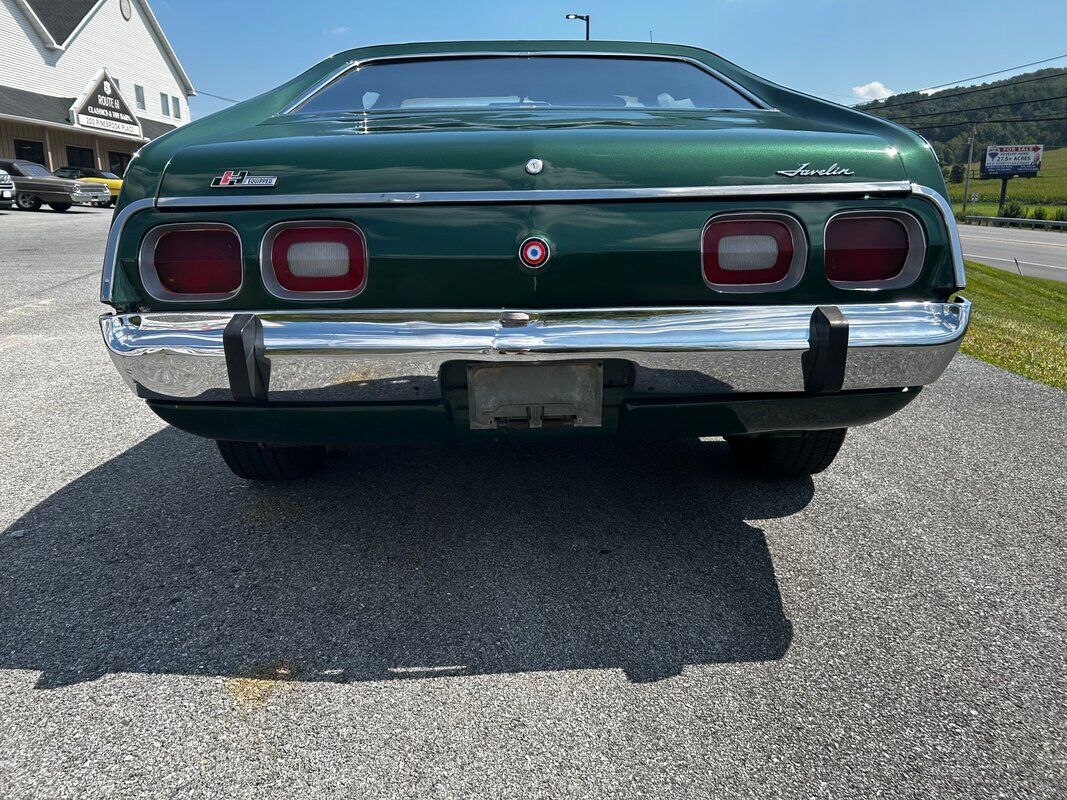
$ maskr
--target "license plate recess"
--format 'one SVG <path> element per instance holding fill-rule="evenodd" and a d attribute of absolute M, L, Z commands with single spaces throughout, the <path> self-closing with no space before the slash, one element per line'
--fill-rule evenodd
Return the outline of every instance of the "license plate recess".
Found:
<path fill-rule="evenodd" d="M 600 427 L 602 423 L 603 401 L 603 361 L 567 361 L 563 362 L 515 364 L 477 363 L 467 365 L 470 429 L 475 430 L 556 427 Z"/>

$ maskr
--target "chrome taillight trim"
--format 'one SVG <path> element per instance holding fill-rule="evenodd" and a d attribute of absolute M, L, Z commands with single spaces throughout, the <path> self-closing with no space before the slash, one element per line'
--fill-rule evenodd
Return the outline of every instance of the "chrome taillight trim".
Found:
<path fill-rule="evenodd" d="M 716 213 L 706 221 L 700 232 L 699 247 L 699 263 L 701 276 L 707 286 L 718 293 L 758 293 L 789 290 L 798 285 L 804 274 L 807 263 L 809 250 L 804 226 L 792 215 L 781 212 L 757 211 L 741 211 Z M 712 224 L 723 221 L 773 221 L 783 223 L 790 232 L 793 245 L 793 256 L 787 273 L 781 280 L 770 283 L 746 284 L 717 284 L 708 280 L 704 268 L 704 242 L 706 232 Z"/>
<path fill-rule="evenodd" d="M 828 282 L 835 287 L 847 290 L 870 291 L 905 288 L 915 282 L 921 275 L 925 261 L 927 250 L 927 240 L 925 231 L 920 221 L 914 214 L 893 209 L 853 209 L 834 213 L 826 221 L 823 231 L 823 270 L 826 275 L 826 263 L 825 246 L 827 230 L 834 221 L 843 217 L 856 217 L 872 219 L 890 219 L 903 224 L 907 237 L 909 251 L 901 271 L 894 277 L 883 280 L 853 281 L 841 281 L 833 280 L 826 276 Z"/>
<path fill-rule="evenodd" d="M 244 255 L 242 238 L 236 228 L 226 223 L 210 222 L 189 222 L 185 223 L 171 223 L 155 226 L 147 231 L 141 243 L 138 256 L 138 266 L 140 278 L 145 290 L 152 298 L 163 302 L 214 303 L 232 299 L 239 294 L 244 285 Z M 158 244 L 165 235 L 179 231 L 209 231 L 211 230 L 223 230 L 231 232 L 238 242 L 241 280 L 236 289 L 230 292 L 210 295 L 171 292 L 160 283 L 155 266 L 155 252 Z"/>
<path fill-rule="evenodd" d="M 277 223 L 266 230 L 260 245 L 260 272 L 264 287 L 271 295 L 280 299 L 302 302 L 314 302 L 326 300 L 347 300 L 358 296 L 366 288 L 369 278 L 369 253 L 366 236 L 358 225 L 344 220 L 294 220 Z M 308 228 L 338 228 L 351 230 L 357 234 L 363 248 L 364 270 L 362 282 L 354 291 L 317 291 L 299 292 L 287 289 L 280 285 L 274 270 L 272 252 L 274 241 L 285 230 Z"/>

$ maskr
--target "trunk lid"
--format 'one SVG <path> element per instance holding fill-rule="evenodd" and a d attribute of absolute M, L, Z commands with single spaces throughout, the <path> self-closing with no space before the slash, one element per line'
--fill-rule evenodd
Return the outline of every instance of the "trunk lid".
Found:
<path fill-rule="evenodd" d="M 776 111 L 715 112 L 599 112 L 595 117 L 577 112 L 500 111 L 475 113 L 313 117 L 277 117 L 218 142 L 187 147 L 174 156 L 161 182 L 159 196 L 243 195 L 628 188 L 772 184 L 786 182 L 857 182 L 906 180 L 905 170 L 895 151 L 881 138 L 798 119 Z M 245 171 L 254 176 L 277 177 L 275 187 L 212 188 L 212 181 L 227 171 Z M 808 170 L 840 170 L 835 174 L 782 176 L 805 165 Z M 524 166 L 533 157 L 545 162 L 542 174 L 528 175 Z"/>

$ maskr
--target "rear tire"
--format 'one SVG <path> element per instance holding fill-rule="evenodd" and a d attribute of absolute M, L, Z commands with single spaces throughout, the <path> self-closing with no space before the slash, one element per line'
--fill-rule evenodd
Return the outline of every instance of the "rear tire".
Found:
<path fill-rule="evenodd" d="M 67 212 L 73 205 L 69 203 L 49 203 L 49 207 L 54 211 L 62 213 L 63 212 Z"/>
<path fill-rule="evenodd" d="M 42 204 L 39 198 L 33 195 L 24 193 L 20 193 L 16 195 L 15 205 L 21 210 L 26 211 L 36 211 L 40 210 Z"/>
<path fill-rule="evenodd" d="M 298 447 L 220 440 L 216 444 L 225 463 L 236 476 L 249 480 L 268 481 L 296 480 L 307 477 L 320 469 L 327 456 L 327 448 L 322 446 Z"/>
<path fill-rule="evenodd" d="M 762 478 L 778 479 L 803 477 L 818 473 L 828 468 L 837 455 L 844 441 L 847 428 L 826 430 L 806 431 L 797 436 L 779 437 L 764 434 L 751 436 L 730 436 L 726 437 L 735 461 L 746 470 Z"/>

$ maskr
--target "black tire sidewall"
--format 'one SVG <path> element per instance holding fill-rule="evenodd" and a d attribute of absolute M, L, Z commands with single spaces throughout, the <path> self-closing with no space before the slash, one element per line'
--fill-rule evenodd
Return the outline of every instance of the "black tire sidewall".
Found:
<path fill-rule="evenodd" d="M 15 205 L 21 210 L 26 211 L 38 211 L 41 207 L 41 202 L 36 196 L 26 193 L 16 193 Z M 28 205 L 23 204 L 24 199 L 28 201 Z"/>

